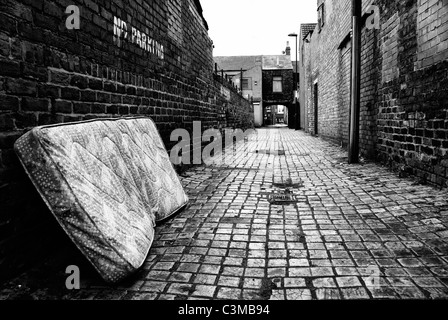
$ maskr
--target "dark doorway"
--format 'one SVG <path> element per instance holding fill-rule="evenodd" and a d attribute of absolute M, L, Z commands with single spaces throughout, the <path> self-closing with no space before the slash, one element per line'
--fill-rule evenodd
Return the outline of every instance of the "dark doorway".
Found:
<path fill-rule="evenodd" d="M 318 127 L 318 115 L 319 117 L 318 108 L 318 83 L 314 84 L 314 122 L 314 131 L 315 135 L 317 135 L 319 134 Z"/>

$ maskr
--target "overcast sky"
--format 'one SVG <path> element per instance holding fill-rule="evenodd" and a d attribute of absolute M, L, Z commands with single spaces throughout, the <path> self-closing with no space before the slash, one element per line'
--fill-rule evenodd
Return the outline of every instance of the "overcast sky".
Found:
<path fill-rule="evenodd" d="M 286 47 L 286 43 L 289 39 L 293 55 L 295 48 L 295 39 L 287 36 L 291 33 L 300 34 L 300 23 L 317 23 L 317 0 L 227 0 L 223 1 L 211 0 L 200 0 L 204 16 L 209 26 L 209 34 L 215 45 L 214 56 L 253 55 L 273 55 L 282 54 Z M 292 59 L 295 60 L 295 54 Z"/>

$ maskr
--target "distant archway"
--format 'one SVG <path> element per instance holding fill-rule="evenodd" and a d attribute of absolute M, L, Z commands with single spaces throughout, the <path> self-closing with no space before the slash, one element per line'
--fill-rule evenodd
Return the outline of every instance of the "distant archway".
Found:
<path fill-rule="evenodd" d="M 263 108 L 263 126 L 267 126 L 283 124 L 287 124 L 288 122 L 288 108 L 286 105 L 278 104 L 280 105 L 272 104 L 270 105 L 265 105 Z"/>

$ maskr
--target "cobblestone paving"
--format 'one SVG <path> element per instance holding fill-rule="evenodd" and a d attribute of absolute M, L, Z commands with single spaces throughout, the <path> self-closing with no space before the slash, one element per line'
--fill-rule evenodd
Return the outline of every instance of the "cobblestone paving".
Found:
<path fill-rule="evenodd" d="M 288 129 L 260 129 L 256 137 L 233 152 L 231 163 L 206 165 L 193 168 L 182 175 L 182 181 L 191 200 L 186 210 L 157 228 L 156 240 L 145 264 L 139 273 L 118 287 L 105 286 L 87 264 L 81 264 L 82 290 L 70 292 L 65 289 L 65 267 L 74 259 L 63 255 L 13 280 L 0 291 L 0 298 L 69 299 L 209 299 L 269 300 L 350 299 L 447 299 L 448 292 L 448 191 L 418 184 L 412 180 L 399 178 L 388 169 L 372 163 L 348 166 L 345 151 L 320 139 Z M 286 199 L 287 203 L 276 203 L 271 194 L 283 194 L 279 201 Z"/>

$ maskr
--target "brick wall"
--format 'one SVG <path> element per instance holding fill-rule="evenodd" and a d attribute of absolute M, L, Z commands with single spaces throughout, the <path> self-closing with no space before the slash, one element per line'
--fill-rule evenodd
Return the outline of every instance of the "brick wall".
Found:
<path fill-rule="evenodd" d="M 362 155 L 368 158 L 382 161 L 403 174 L 412 174 L 423 180 L 439 186 L 447 186 L 448 174 L 448 3 L 444 0 L 398 0 L 394 1 L 378 0 L 363 0 L 363 13 L 371 2 L 380 8 L 380 30 L 366 28 L 366 15 L 362 29 L 361 64 L 361 95 L 360 150 Z M 301 65 L 301 103 L 307 117 L 304 122 L 308 124 L 306 128 L 308 132 L 314 133 L 314 106 L 313 85 L 317 81 L 319 88 L 319 105 L 318 116 L 319 132 L 323 137 L 345 145 L 348 141 L 348 109 L 350 102 L 348 91 L 350 78 L 347 74 L 351 53 L 347 51 L 350 44 L 341 43 L 340 36 L 346 36 L 350 28 L 350 1 L 341 1 L 319 0 L 318 4 L 323 2 L 327 8 L 325 24 L 319 34 L 318 27 L 308 39 L 310 43 L 300 40 L 304 60 Z"/>
<path fill-rule="evenodd" d="M 378 121 L 378 104 L 381 99 L 379 88 L 381 84 L 381 79 L 384 68 L 383 60 L 387 60 L 387 56 L 395 55 L 396 46 L 394 45 L 392 49 L 383 54 L 384 47 L 379 44 L 380 30 L 371 30 L 364 27 L 361 33 L 361 75 L 360 122 L 360 151 L 361 155 L 369 159 L 376 159 L 377 155 L 378 129 L 377 125 Z M 386 73 L 396 72 L 392 68 L 386 69 Z"/>
<path fill-rule="evenodd" d="M 55 246 L 59 230 L 20 166 L 13 151 L 13 145 L 17 138 L 34 126 L 91 119 L 143 115 L 154 119 L 168 149 L 176 143 L 169 141 L 171 131 L 180 127 L 192 130 L 193 121 L 202 121 L 203 129 L 232 127 L 245 128 L 253 126 L 253 115 L 249 102 L 236 93 L 228 84 L 220 82 L 213 74 L 212 42 L 209 38 L 199 1 L 163 0 L 140 1 L 122 0 L 3 0 L 0 4 L 0 248 L 0 281 L 22 270 L 32 261 Z M 67 30 L 65 9 L 70 5 L 77 5 L 80 9 L 81 20 L 80 30 Z M 223 96 L 221 86 L 227 87 L 230 93 L 228 97 Z"/>
<path fill-rule="evenodd" d="M 311 90 L 312 86 L 312 81 L 313 77 L 311 76 L 313 59 L 311 59 L 311 44 L 306 41 L 310 41 L 311 37 L 310 35 L 305 37 L 302 33 L 299 40 L 300 46 L 299 72 L 300 92 L 299 96 L 300 102 L 301 126 L 305 132 L 312 133 L 313 129 L 314 115 L 312 111 L 312 105 L 311 100 L 312 94 Z"/>
<path fill-rule="evenodd" d="M 388 1 L 374 1 L 382 9 L 381 22 L 382 26 L 378 43 L 384 48 L 393 44 L 388 43 L 392 38 L 399 50 L 393 49 L 394 61 L 383 61 L 382 79 L 379 84 L 380 101 L 376 103 L 379 109 L 378 124 L 378 141 L 379 159 L 404 173 L 411 173 L 423 180 L 439 186 L 448 186 L 448 20 L 448 0 L 414 0 L 412 1 L 395 1 L 392 7 Z M 384 70 L 384 64 L 392 66 L 392 72 Z"/>
<path fill-rule="evenodd" d="M 320 35 L 316 30 L 306 38 L 311 43 L 305 43 L 305 49 L 304 74 L 306 75 L 305 80 L 305 85 L 300 84 L 301 91 L 303 86 L 304 95 L 300 96 L 305 107 L 305 113 L 308 119 L 308 126 L 305 127 L 306 131 L 313 134 L 317 134 L 316 127 L 319 124 L 318 119 L 318 115 L 316 112 L 314 86 L 318 81 L 320 72 L 319 63 L 321 61 L 320 56 L 320 50 L 318 50 Z"/>
<path fill-rule="evenodd" d="M 247 90 L 243 90 L 243 96 L 247 97 L 248 96 L 254 100 L 256 102 L 260 102 L 262 99 L 262 73 L 261 60 L 259 63 L 258 61 L 256 66 L 244 72 L 243 75 L 244 78 L 249 78 L 249 84 L 251 89 Z M 262 58 L 257 58 L 260 59 Z"/>
<path fill-rule="evenodd" d="M 320 74 L 318 81 L 319 89 L 319 135 L 340 144 L 346 145 L 348 142 L 347 136 L 344 134 L 348 132 L 349 105 L 350 97 L 348 88 L 350 85 L 350 74 L 351 70 L 349 56 L 351 57 L 350 50 L 350 45 L 345 41 L 351 29 L 351 21 L 350 16 L 340 14 L 351 10 L 351 1 L 347 0 L 342 1 L 324 1 L 325 9 L 325 23 L 321 31 L 321 42 L 319 47 L 320 55 L 324 60 L 319 74 Z M 328 43 L 325 39 L 334 39 Z"/>

